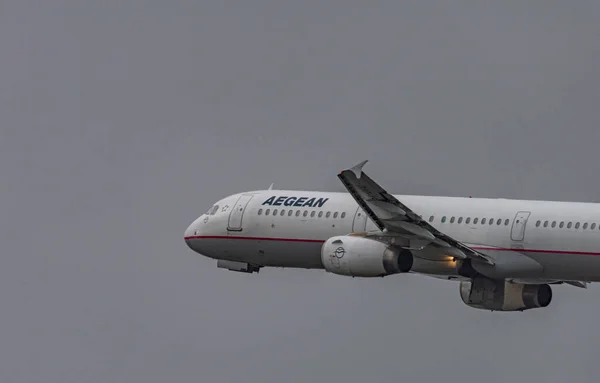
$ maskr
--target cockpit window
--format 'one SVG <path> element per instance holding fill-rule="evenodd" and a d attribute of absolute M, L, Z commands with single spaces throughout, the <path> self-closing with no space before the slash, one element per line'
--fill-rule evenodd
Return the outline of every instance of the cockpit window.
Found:
<path fill-rule="evenodd" d="M 218 211 L 219 207 L 218 205 L 213 205 L 206 213 L 206 215 L 213 215 Z"/>

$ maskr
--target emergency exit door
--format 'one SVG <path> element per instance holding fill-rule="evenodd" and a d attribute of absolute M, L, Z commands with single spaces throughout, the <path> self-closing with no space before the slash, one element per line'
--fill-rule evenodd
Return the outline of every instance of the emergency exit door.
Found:
<path fill-rule="evenodd" d="M 362 232 L 366 231 L 367 214 L 359 207 L 356 212 L 354 217 L 352 231 L 355 232 Z"/>
<path fill-rule="evenodd" d="M 514 241 L 523 241 L 525 234 L 526 225 L 529 217 L 531 213 L 526 211 L 519 211 L 516 215 L 513 221 L 511 232 L 511 239 Z"/>

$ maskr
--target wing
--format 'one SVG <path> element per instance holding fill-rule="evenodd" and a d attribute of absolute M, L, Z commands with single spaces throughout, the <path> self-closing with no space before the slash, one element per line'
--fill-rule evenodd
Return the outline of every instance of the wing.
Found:
<path fill-rule="evenodd" d="M 489 265 L 495 265 L 493 259 L 487 255 L 475 250 L 439 231 L 390 194 L 365 174 L 362 169 L 368 161 L 364 161 L 349 169 L 343 170 L 338 176 L 348 191 L 371 219 L 383 232 L 396 233 L 400 236 L 415 236 L 432 242 L 443 248 L 447 253 L 462 259 L 468 258 L 481 261 Z"/>

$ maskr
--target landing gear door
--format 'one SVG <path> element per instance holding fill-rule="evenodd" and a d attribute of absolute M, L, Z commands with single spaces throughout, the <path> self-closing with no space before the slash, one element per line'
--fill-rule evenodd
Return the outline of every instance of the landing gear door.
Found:
<path fill-rule="evenodd" d="M 365 212 L 359 207 L 357 209 L 354 217 L 352 231 L 355 232 L 365 232 L 366 230 L 367 216 Z"/>
<path fill-rule="evenodd" d="M 514 241 L 523 241 L 525 234 L 525 232 L 527 221 L 531 213 L 526 211 L 519 211 L 514 218 L 513 223 L 511 230 L 511 239 Z"/>
<path fill-rule="evenodd" d="M 234 207 L 230 213 L 228 222 L 228 226 L 227 231 L 242 231 L 242 221 L 245 210 L 249 202 L 253 196 L 251 195 L 241 195 L 237 201 Z"/>

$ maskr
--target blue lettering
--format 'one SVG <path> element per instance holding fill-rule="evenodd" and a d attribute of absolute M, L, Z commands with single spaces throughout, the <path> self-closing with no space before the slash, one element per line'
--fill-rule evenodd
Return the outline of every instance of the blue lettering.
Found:
<path fill-rule="evenodd" d="M 299 197 L 295 204 L 293 206 L 301 207 L 303 206 L 302 204 L 306 201 L 307 197 L 301 197 L 300 199 Z"/>
<path fill-rule="evenodd" d="M 289 199 L 288 197 L 284 203 L 284 206 L 292 206 L 296 200 L 298 198 L 296 197 L 289 197 Z"/>
<path fill-rule="evenodd" d="M 278 198 L 273 204 L 275 206 L 281 206 L 284 201 L 287 197 L 286 196 L 282 196 Z"/>
<path fill-rule="evenodd" d="M 304 197 L 272 196 L 264 201 L 261 205 L 281 206 L 308 207 L 322 207 L 330 198 L 312 198 Z"/>
<path fill-rule="evenodd" d="M 262 205 L 272 205 L 275 198 L 275 196 L 273 196 L 271 197 L 264 202 L 263 203 Z"/>
<path fill-rule="evenodd" d="M 329 198 L 319 198 L 313 205 L 313 207 L 322 207 Z"/>

